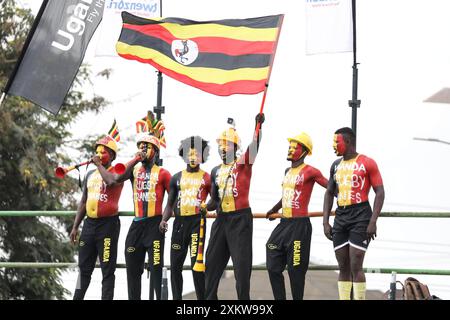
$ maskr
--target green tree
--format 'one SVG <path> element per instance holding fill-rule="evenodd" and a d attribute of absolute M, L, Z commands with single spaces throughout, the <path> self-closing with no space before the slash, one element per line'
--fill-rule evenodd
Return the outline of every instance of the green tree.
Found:
<path fill-rule="evenodd" d="M 88 112 L 98 112 L 108 103 L 101 97 L 86 98 L 81 89 L 89 80 L 90 75 L 86 66 L 82 66 L 59 114 L 55 116 L 35 105 L 21 98 L 9 96 L 0 108 L 0 210 L 76 210 L 78 181 L 72 178 L 58 179 L 54 176 L 54 168 L 62 164 L 69 165 L 80 159 L 69 159 L 64 152 L 68 148 L 77 148 L 82 157 L 86 155 L 86 141 L 71 141 L 70 124 Z M 43 262 L 67 262 L 74 261 L 74 248 L 69 244 L 68 237 L 73 218 L 12 217 L 0 217 L 0 261 Z M 58 269 L 19 269 L 7 268 L 0 270 L 0 299 L 63 299 L 68 292 L 63 286 L 60 279 L 62 271 Z M 0 87 L 4 88 L 16 62 L 33 20 L 32 12 L 17 7 L 14 0 L 3 0 L 0 4 Z"/>

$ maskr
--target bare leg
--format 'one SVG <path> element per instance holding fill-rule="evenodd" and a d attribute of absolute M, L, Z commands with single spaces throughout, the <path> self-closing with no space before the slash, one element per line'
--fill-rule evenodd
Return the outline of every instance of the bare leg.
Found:
<path fill-rule="evenodd" d="M 349 245 L 347 245 L 335 251 L 335 255 L 338 263 L 339 269 L 339 276 L 338 280 L 341 281 L 352 281 L 352 277 L 350 263 L 351 262 L 350 257 Z"/>
<path fill-rule="evenodd" d="M 350 248 L 349 251 L 349 256 L 350 260 L 349 263 L 351 271 L 352 278 L 351 278 L 353 282 L 364 282 L 366 281 L 364 272 L 363 271 L 363 263 L 365 255 L 365 251 L 355 248 L 351 246 L 347 246 Z"/>

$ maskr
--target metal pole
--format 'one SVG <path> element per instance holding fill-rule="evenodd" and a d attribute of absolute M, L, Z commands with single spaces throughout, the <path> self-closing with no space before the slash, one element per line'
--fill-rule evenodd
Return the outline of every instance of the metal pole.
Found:
<path fill-rule="evenodd" d="M 161 116 L 164 112 L 165 114 L 165 108 L 166 107 L 162 106 L 162 98 L 163 80 L 162 73 L 159 71 L 158 70 L 157 77 L 157 104 L 154 108 L 154 112 L 156 113 L 157 120 L 161 120 Z"/>
<path fill-rule="evenodd" d="M 163 79 L 162 74 L 159 70 L 157 73 L 157 101 L 156 105 L 153 110 L 156 114 L 156 118 L 158 121 L 162 119 L 162 114 L 165 113 L 165 108 L 162 104 L 162 99 Z M 149 300 L 154 300 L 154 274 L 148 268 L 149 274 L 150 272 L 149 293 Z M 155 162 L 158 166 L 162 166 L 163 162 L 158 155 L 158 156 Z M 160 16 L 162 19 L 162 0 L 160 0 L 159 5 L 160 3 Z M 149 256 L 149 267 L 151 262 L 151 261 Z"/>
<path fill-rule="evenodd" d="M 157 73 L 157 101 L 156 105 L 153 110 L 155 112 L 157 120 L 161 120 L 163 112 L 164 114 L 165 112 L 165 108 L 162 104 L 162 99 L 163 79 L 162 74 L 159 70 Z M 159 157 L 158 157 L 155 162 L 158 166 L 162 166 L 163 162 Z M 160 0 L 160 16 L 162 19 L 162 0 Z"/>
<path fill-rule="evenodd" d="M 352 100 L 349 100 L 349 105 L 352 109 L 352 128 L 356 136 L 357 132 L 357 108 L 359 108 L 361 103 L 357 96 L 358 90 L 358 69 L 357 65 L 358 65 L 357 61 L 356 31 L 356 0 L 352 0 L 352 14 L 353 36 L 353 64 L 352 69 L 353 67 L 352 86 Z"/>
<path fill-rule="evenodd" d="M 165 267 L 163 267 L 162 272 L 162 279 L 161 296 L 161 300 L 168 300 L 168 285 L 167 272 L 167 268 Z"/>
<path fill-rule="evenodd" d="M 390 289 L 389 296 L 389 300 L 396 300 L 396 272 L 394 271 L 392 271 L 391 276 Z"/>

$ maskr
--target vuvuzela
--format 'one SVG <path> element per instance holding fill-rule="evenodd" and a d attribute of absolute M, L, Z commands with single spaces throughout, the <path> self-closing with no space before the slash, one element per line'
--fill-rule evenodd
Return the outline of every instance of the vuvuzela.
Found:
<path fill-rule="evenodd" d="M 197 272 L 205 272 L 205 266 L 203 256 L 203 252 L 205 237 L 205 225 L 206 219 L 205 215 L 206 211 L 206 205 L 204 202 L 201 204 L 200 213 L 201 217 L 200 222 L 199 238 L 199 242 L 197 254 L 196 261 L 193 267 L 193 270 Z"/>

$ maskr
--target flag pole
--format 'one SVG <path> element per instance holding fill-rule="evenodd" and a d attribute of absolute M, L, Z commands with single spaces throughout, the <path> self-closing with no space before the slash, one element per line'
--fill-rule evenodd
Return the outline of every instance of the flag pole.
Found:
<path fill-rule="evenodd" d="M 268 83 L 266 83 L 265 88 L 263 95 L 262 101 L 260 109 L 259 114 L 262 114 L 263 112 L 264 107 L 267 93 L 268 89 Z M 257 125 L 255 131 L 255 137 L 257 137 L 259 133 L 260 129 L 260 122 L 257 122 Z"/>
<path fill-rule="evenodd" d="M 157 83 L 157 104 L 154 108 L 156 115 L 157 120 L 161 120 L 161 117 L 164 112 L 165 114 L 165 109 L 162 105 L 162 91 L 163 83 L 162 72 L 158 70 L 157 75 L 158 80 Z M 160 16 L 162 19 L 162 0 L 159 1 L 160 7 Z"/>
<path fill-rule="evenodd" d="M 155 111 L 157 121 L 161 120 L 162 114 L 165 113 L 165 108 L 162 104 L 163 77 L 161 71 L 157 71 L 157 101 L 156 105 L 153 109 L 154 113 Z M 154 273 L 149 270 L 150 274 L 149 285 L 149 300 L 154 300 Z M 158 155 L 155 162 L 158 166 L 162 166 L 163 162 Z M 162 0 L 159 1 L 160 7 L 160 16 L 162 19 Z M 149 257 L 149 269 L 151 262 Z"/>
<path fill-rule="evenodd" d="M 3 90 L 0 100 L 0 108 L 13 82 L 22 61 L 31 41 L 46 7 L 49 1 L 50 0 L 44 0 L 42 3 L 37 15 L 36 16 L 33 23 L 29 33 L 26 39 L 19 57 L 10 76 L 9 77 L 7 82 Z"/>
<path fill-rule="evenodd" d="M 278 32 L 274 46 L 274 48 L 270 63 L 270 67 L 268 73 L 267 82 L 266 82 L 259 114 L 262 114 L 264 109 L 265 102 L 269 84 L 270 79 L 273 65 L 276 52 L 277 48 L 282 25 L 284 17 L 284 15 L 280 15 L 280 18 L 278 22 Z M 260 122 L 258 122 L 256 127 L 255 130 L 255 135 L 257 138 L 260 130 Z"/>
<path fill-rule="evenodd" d="M 153 109 L 153 110 L 156 114 L 156 118 L 158 121 L 161 120 L 162 114 L 165 113 L 165 108 L 162 104 L 162 99 L 163 81 L 162 72 L 158 70 L 157 75 L 157 101 L 156 105 Z M 163 162 L 159 157 L 156 160 L 156 164 L 160 166 L 162 166 Z M 162 19 L 162 0 L 159 1 L 160 7 L 160 16 Z"/>
<path fill-rule="evenodd" d="M 358 100 L 357 93 L 358 95 L 358 65 L 357 61 L 356 30 L 356 0 L 352 0 L 352 15 L 353 37 L 353 64 L 352 69 L 353 67 L 352 86 L 352 100 L 349 100 L 349 105 L 352 109 L 352 128 L 356 136 L 357 130 L 357 108 L 359 108 L 362 100 Z"/>

